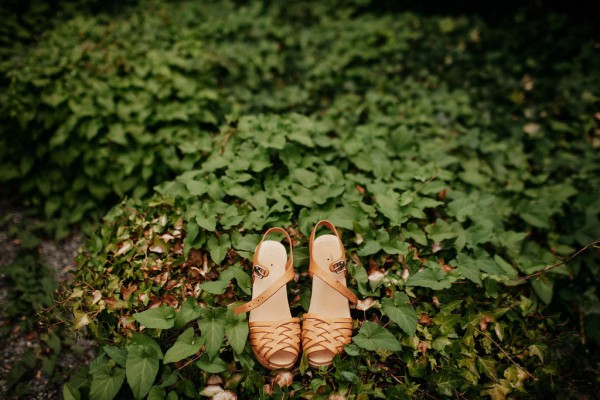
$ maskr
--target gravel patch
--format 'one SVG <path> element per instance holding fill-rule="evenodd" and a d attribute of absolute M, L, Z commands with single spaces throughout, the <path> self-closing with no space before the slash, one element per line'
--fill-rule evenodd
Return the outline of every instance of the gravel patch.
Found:
<path fill-rule="evenodd" d="M 22 331 L 18 325 L 2 318 L 4 307 L 6 303 L 9 290 L 9 284 L 3 272 L 4 268 L 14 261 L 20 249 L 20 243 L 10 238 L 9 229 L 28 220 L 23 209 L 14 207 L 4 200 L 0 200 L 0 326 L 9 327 L 10 332 L 0 337 L 0 399 L 16 399 L 15 394 L 8 391 L 7 379 L 11 371 L 15 367 L 25 354 L 30 353 L 40 355 L 43 349 L 40 337 L 43 331 Z M 20 398 L 33 399 L 61 399 L 63 385 L 77 368 L 88 363 L 94 357 L 95 349 L 95 342 L 83 339 L 79 339 L 69 346 L 65 345 L 59 355 L 52 376 L 40 369 L 27 370 L 20 381 L 29 384 L 29 390 Z M 69 279 L 69 271 L 74 270 L 74 259 L 80 246 L 83 242 L 81 235 L 76 232 L 64 241 L 42 240 L 38 249 L 42 262 L 51 267 L 55 272 L 56 282 L 63 283 Z M 39 310 L 31 310 L 32 314 Z"/>

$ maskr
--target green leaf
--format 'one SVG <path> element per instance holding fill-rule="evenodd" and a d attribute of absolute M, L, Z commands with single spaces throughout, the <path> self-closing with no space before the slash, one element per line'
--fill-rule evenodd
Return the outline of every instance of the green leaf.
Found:
<path fill-rule="evenodd" d="M 307 370 L 309 369 L 308 356 L 306 352 L 302 352 L 302 355 L 300 360 L 299 369 L 301 375 L 304 375 Z M 355 347 L 357 346 L 352 345 Z M 344 347 L 347 348 L 347 347 L 348 346 Z"/>
<path fill-rule="evenodd" d="M 245 294 L 250 295 L 252 291 L 252 284 L 251 277 L 245 272 L 243 270 L 239 265 L 229 269 L 233 270 L 233 276 L 236 280 L 237 284 L 237 287 L 241 289 Z"/>
<path fill-rule="evenodd" d="M 179 374 L 178 370 L 167 365 L 163 368 L 162 374 L 160 379 L 161 381 L 160 387 L 166 388 L 172 386 L 176 384 L 179 378 Z"/>
<path fill-rule="evenodd" d="M 393 300 L 386 297 L 381 301 L 383 313 L 385 314 L 401 328 L 407 335 L 412 336 L 415 334 L 418 320 L 416 313 L 412 306 L 402 301 L 398 292 Z"/>
<path fill-rule="evenodd" d="M 215 281 L 208 281 L 201 284 L 200 283 L 200 288 L 205 291 L 212 294 L 221 294 L 225 293 L 226 290 L 230 283 L 229 281 L 217 280 Z"/>
<path fill-rule="evenodd" d="M 228 310 L 226 316 L 225 333 L 231 346 L 236 354 L 239 354 L 243 352 L 248 336 L 249 331 L 248 322 L 245 313 L 236 316 L 232 310 Z"/>
<path fill-rule="evenodd" d="M 443 275 L 444 273 L 440 267 L 439 271 L 435 271 L 430 268 L 426 268 L 421 271 L 419 271 L 413 275 L 406 281 L 406 286 L 411 287 L 417 286 L 430 288 L 434 290 L 439 290 L 446 289 L 451 287 L 451 282 Z"/>
<path fill-rule="evenodd" d="M 457 258 L 450 263 L 450 265 L 455 266 L 462 276 L 479 285 L 483 284 L 480 278 L 480 272 L 479 268 L 473 259 L 462 253 L 458 254 Z"/>
<path fill-rule="evenodd" d="M 165 364 L 179 361 L 194 354 L 200 350 L 205 340 L 194 335 L 194 329 L 190 327 L 183 332 L 177 339 L 172 347 L 165 354 L 163 362 Z"/>
<path fill-rule="evenodd" d="M 197 302 L 195 298 L 189 296 L 184 302 L 180 309 L 177 311 L 174 322 L 174 327 L 177 329 L 184 327 L 187 323 L 193 320 L 198 318 L 201 314 L 201 309 Z"/>
<path fill-rule="evenodd" d="M 494 359 L 488 357 L 486 358 L 479 357 L 477 360 L 478 371 L 483 373 L 491 379 L 495 380 L 497 379 L 496 362 Z"/>
<path fill-rule="evenodd" d="M 172 391 L 171 392 L 170 391 L 166 397 L 166 400 L 178 400 L 179 398 L 176 391 Z"/>
<path fill-rule="evenodd" d="M 260 241 L 261 237 L 258 235 L 247 234 L 243 236 L 238 232 L 234 231 L 231 236 L 233 248 L 240 250 L 249 252 L 253 252 L 257 246 Z"/>
<path fill-rule="evenodd" d="M 63 400 L 81 400 L 81 394 L 79 390 L 80 389 L 75 388 L 69 383 L 68 382 L 64 384 L 63 389 Z"/>
<path fill-rule="evenodd" d="M 460 388 L 467 383 L 465 379 L 461 376 L 457 374 L 445 372 L 441 372 L 436 374 L 432 377 L 432 381 L 436 388 L 437 392 L 443 395 L 448 396 L 453 396 L 455 390 Z"/>
<path fill-rule="evenodd" d="M 516 277 L 518 274 L 517 270 L 510 264 L 503 259 L 503 258 L 498 255 L 494 255 L 494 261 L 501 267 L 504 273 L 502 274 L 504 275 L 512 277 Z"/>
<path fill-rule="evenodd" d="M 155 379 L 159 369 L 159 357 L 153 347 L 142 345 L 134 345 L 128 347 L 126 367 L 126 374 L 128 383 L 133 393 L 135 399 L 140 399 L 147 395 L 153 385 Z"/>
<path fill-rule="evenodd" d="M 202 213 L 196 216 L 196 222 L 198 226 L 210 232 L 214 232 L 216 229 L 217 218 L 216 214 L 206 215 Z"/>
<path fill-rule="evenodd" d="M 103 349 L 106 354 L 119 365 L 122 367 L 126 367 L 127 351 L 125 348 L 121 348 L 113 346 L 104 346 Z"/>
<path fill-rule="evenodd" d="M 454 314 L 444 314 L 440 313 L 434 318 L 432 320 L 433 323 L 439 326 L 439 330 L 441 335 L 446 335 L 455 333 L 454 326 L 460 322 L 460 315 Z"/>
<path fill-rule="evenodd" d="M 397 239 L 395 240 L 394 239 L 387 241 L 380 243 L 381 247 L 385 253 L 394 255 L 398 254 L 407 255 L 409 248 L 409 243 Z"/>
<path fill-rule="evenodd" d="M 156 308 L 152 308 L 140 313 L 133 314 L 133 318 L 141 324 L 147 328 L 154 329 L 168 329 L 174 327 L 175 317 L 175 312 L 173 308 L 169 306 L 161 306 Z"/>
<path fill-rule="evenodd" d="M 398 226 L 408 219 L 405 215 L 401 215 L 400 208 L 400 195 L 395 192 L 390 192 L 386 194 L 380 194 L 376 196 L 376 204 L 378 209 L 389 221 L 392 226 Z"/>
<path fill-rule="evenodd" d="M 223 234 L 218 238 L 215 236 L 210 236 L 207 243 L 208 249 L 210 253 L 211 258 L 218 266 L 223 261 L 228 251 L 231 246 L 231 242 L 228 234 Z"/>
<path fill-rule="evenodd" d="M 360 349 L 354 344 L 349 344 L 344 347 L 344 351 L 349 355 L 355 357 L 359 356 L 360 354 Z"/>
<path fill-rule="evenodd" d="M 166 390 L 161 387 L 155 386 L 153 387 L 152 387 L 148 394 L 147 400 L 164 400 L 164 399 L 166 395 Z"/>
<path fill-rule="evenodd" d="M 493 385 L 487 389 L 481 392 L 481 396 L 490 396 L 490 400 L 505 400 L 508 393 L 512 392 L 510 388 L 500 383 Z"/>
<path fill-rule="evenodd" d="M 413 239 L 416 243 L 421 245 L 426 246 L 428 242 L 425 234 L 417 224 L 410 222 L 412 223 L 408 223 L 406 229 L 402 229 L 401 233 L 404 237 Z"/>
<path fill-rule="evenodd" d="M 354 372 L 348 371 L 341 371 L 340 375 L 345 381 L 358 385 L 360 384 L 360 378 Z"/>
<path fill-rule="evenodd" d="M 235 265 L 235 266 L 224 269 L 219 276 L 219 280 L 229 283 L 232 279 L 236 279 L 238 287 L 246 294 L 250 295 L 251 293 L 252 282 L 250 276 L 244 271 L 240 265 Z"/>
<path fill-rule="evenodd" d="M 363 257 L 375 254 L 381 250 L 382 248 L 380 244 L 376 241 L 375 240 L 371 240 L 366 242 L 364 246 L 358 251 L 358 255 Z"/>
<path fill-rule="evenodd" d="M 206 193 L 208 189 L 208 188 L 205 181 L 188 181 L 187 183 L 186 181 L 186 186 L 191 196 L 200 196 Z"/>
<path fill-rule="evenodd" d="M 112 400 L 118 393 L 125 379 L 125 369 L 117 367 L 111 369 L 107 364 L 95 371 L 92 375 L 92 380 L 90 392 L 90 400 Z"/>
<path fill-rule="evenodd" d="M 130 343 L 132 345 L 138 345 L 147 346 L 151 347 L 158 356 L 159 359 L 163 359 L 163 354 L 159 345 L 154 339 L 142 333 L 134 332 L 132 335 L 132 339 Z"/>
<path fill-rule="evenodd" d="M 438 243 L 444 240 L 450 239 L 455 237 L 459 234 L 453 230 L 452 226 L 445 221 L 440 219 L 437 219 L 434 225 L 428 225 L 425 229 L 430 239 Z"/>
<path fill-rule="evenodd" d="M 542 276 L 535 278 L 529 280 L 529 281 L 538 297 L 546 304 L 550 304 L 553 296 L 553 290 L 554 282 L 546 276 L 542 275 Z"/>
<path fill-rule="evenodd" d="M 354 222 L 361 220 L 361 212 L 354 207 L 348 206 L 343 206 L 342 208 L 337 208 L 330 214 L 328 218 L 335 226 L 350 230 L 354 229 Z"/>
<path fill-rule="evenodd" d="M 318 175 L 311 171 L 304 169 L 296 169 L 292 171 L 292 176 L 303 186 L 309 188 L 313 187 L 316 184 Z"/>
<path fill-rule="evenodd" d="M 528 204 L 524 203 L 520 209 L 520 215 L 523 220 L 532 226 L 544 229 L 549 229 L 550 227 L 549 218 L 551 214 L 547 208 L 540 204 Z"/>
<path fill-rule="evenodd" d="M 382 326 L 372 322 L 364 322 L 361 328 L 356 336 L 354 336 L 353 340 L 356 345 L 362 348 L 370 351 L 381 350 L 400 351 L 402 348 L 395 336 Z"/>
<path fill-rule="evenodd" d="M 216 357 L 212 359 L 207 354 L 203 354 L 200 358 L 196 363 L 197 367 L 207 372 L 212 373 L 220 373 L 226 371 L 228 368 L 227 364 L 220 358 Z"/>
<path fill-rule="evenodd" d="M 226 319 L 225 314 L 226 309 L 221 307 L 217 308 L 209 309 L 203 309 L 200 319 L 198 321 L 198 325 L 205 340 L 206 351 L 211 359 L 218 353 L 221 346 L 222 345 L 225 332 Z"/>
<path fill-rule="evenodd" d="M 357 282 L 359 293 L 365 296 L 370 296 L 374 294 L 368 290 L 367 286 L 368 280 L 368 276 L 366 271 L 364 267 L 350 263 L 348 266 L 348 270 L 350 274 Z"/>
<path fill-rule="evenodd" d="M 184 254 L 186 258 L 187 258 L 191 249 L 193 248 L 195 240 L 198 236 L 200 229 L 198 225 L 195 221 L 189 221 L 186 225 L 186 236 L 183 243 L 184 249 Z"/>
<path fill-rule="evenodd" d="M 544 344 L 536 344 L 528 346 L 529 355 L 532 356 L 537 356 L 542 363 L 544 363 L 544 355 L 546 352 L 548 348 L 548 346 Z"/>

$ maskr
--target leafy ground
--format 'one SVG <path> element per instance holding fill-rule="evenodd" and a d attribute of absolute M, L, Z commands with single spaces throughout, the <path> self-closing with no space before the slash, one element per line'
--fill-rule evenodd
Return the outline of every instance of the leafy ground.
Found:
<path fill-rule="evenodd" d="M 61 239 L 77 224 L 88 232 L 71 285 L 61 287 L 53 319 L 71 319 L 74 332 L 91 334 L 103 348 L 91 364 L 80 369 L 64 387 L 64 398 L 180 398 L 206 396 L 333 398 L 487 397 L 491 399 L 595 396 L 600 321 L 597 272 L 600 204 L 600 79 L 597 31 L 585 17 L 531 7 L 489 18 L 475 14 L 433 15 L 364 3 L 293 4 L 153 2 L 141 8 L 131 4 L 116 14 L 64 14 L 65 22 L 50 26 L 34 43 L 9 49 L 0 66 L 6 73 L 0 98 L 0 179 L 33 209 L 43 212 L 47 221 L 39 227 Z M 294 239 L 298 279 L 289 288 L 292 313 L 300 317 L 310 302 L 306 239 L 313 223 L 325 217 L 341 228 L 349 259 L 350 283 L 362 301 L 352 312 L 356 324 L 352 343 L 329 370 L 311 370 L 303 359 L 290 375 L 270 374 L 253 361 L 247 341 L 247 317 L 234 317 L 231 307 L 250 298 L 249 258 L 263 231 L 270 226 L 285 226 Z M 121 198 L 130 197 L 110 210 L 96 229 L 85 228 Z"/>

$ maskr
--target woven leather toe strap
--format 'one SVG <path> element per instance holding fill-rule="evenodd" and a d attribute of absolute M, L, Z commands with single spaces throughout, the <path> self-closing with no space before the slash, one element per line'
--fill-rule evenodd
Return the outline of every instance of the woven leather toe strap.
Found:
<path fill-rule="evenodd" d="M 249 322 L 249 333 L 250 343 L 255 354 L 259 358 L 263 365 L 266 364 L 273 367 L 288 367 L 283 365 L 278 365 L 272 361 L 272 356 L 280 351 L 285 351 L 297 357 L 300 350 L 300 339 L 301 335 L 300 322 L 299 318 L 292 318 L 278 321 L 271 321 Z"/>
<path fill-rule="evenodd" d="M 303 318 L 302 337 L 302 343 L 304 351 L 310 359 L 310 354 L 316 351 L 321 351 L 328 350 L 334 355 L 342 352 L 344 345 L 351 343 L 352 328 L 353 326 L 352 318 L 345 318 L 327 319 L 314 314 L 305 314 Z"/>

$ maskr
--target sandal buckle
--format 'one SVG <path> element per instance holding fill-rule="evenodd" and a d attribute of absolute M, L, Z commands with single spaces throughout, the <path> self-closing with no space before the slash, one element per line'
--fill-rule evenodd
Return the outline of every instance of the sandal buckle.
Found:
<path fill-rule="evenodd" d="M 267 270 L 263 267 L 257 264 L 258 265 L 254 265 L 253 270 L 254 275 L 260 279 L 262 279 L 267 276 L 268 276 L 268 270 Z"/>
<path fill-rule="evenodd" d="M 339 273 L 346 271 L 346 262 L 343 260 L 339 261 L 338 261 L 332 264 L 332 269 L 331 267 L 332 272 Z"/>

